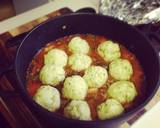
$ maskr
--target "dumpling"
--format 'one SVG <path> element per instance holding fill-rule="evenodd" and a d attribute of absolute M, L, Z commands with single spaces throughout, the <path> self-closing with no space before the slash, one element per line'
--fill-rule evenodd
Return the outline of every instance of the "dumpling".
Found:
<path fill-rule="evenodd" d="M 71 68 L 72 70 L 80 72 L 78 71 L 82 71 L 86 69 L 91 65 L 92 61 L 92 59 L 88 56 L 84 54 L 72 54 L 69 58 L 68 64 Z"/>
<path fill-rule="evenodd" d="M 51 50 L 45 55 L 44 56 L 44 63 L 47 64 L 54 64 L 58 66 L 62 66 L 63 67 L 67 65 L 68 56 L 67 55 L 63 50 L 57 49 L 53 49 Z"/>
<path fill-rule="evenodd" d="M 53 112 L 60 108 L 60 94 L 58 90 L 55 88 L 47 85 L 45 86 L 41 86 L 37 91 L 33 98 L 36 103 L 37 103 L 48 110 Z"/>
<path fill-rule="evenodd" d="M 131 64 L 128 60 L 124 59 L 119 59 L 112 61 L 109 66 L 109 72 L 112 77 L 117 80 L 129 80 L 133 73 L 132 65 Z"/>
<path fill-rule="evenodd" d="M 118 58 L 120 58 L 121 54 L 119 45 L 116 43 L 111 42 L 113 41 L 106 41 L 100 44 L 99 45 L 97 49 L 98 53 L 106 62 L 110 62 Z"/>
<path fill-rule="evenodd" d="M 98 104 L 97 111 L 99 119 L 103 120 L 108 119 L 110 119 L 116 117 L 120 115 L 124 112 L 124 108 L 123 107 L 119 102 L 114 99 L 109 99 L 107 100 L 101 104 L 99 106 Z"/>
<path fill-rule="evenodd" d="M 74 76 L 68 77 L 66 78 L 64 82 L 64 85 L 62 89 L 62 93 L 65 98 L 76 100 L 83 100 L 86 96 L 88 88 L 88 87 L 85 81 L 81 76 L 77 75 L 72 75 Z"/>
<path fill-rule="evenodd" d="M 49 65 L 44 65 L 41 70 L 39 76 L 40 81 L 44 84 L 55 86 L 57 85 L 65 79 L 65 72 L 63 68 L 59 66 L 55 65 L 51 65 L 47 64 Z"/>
<path fill-rule="evenodd" d="M 135 87 L 133 83 L 129 81 L 118 81 L 110 85 L 107 92 L 108 96 L 112 98 L 117 100 L 118 101 L 123 104 L 124 103 L 128 103 L 134 100 L 137 95 L 137 92 Z"/>
<path fill-rule="evenodd" d="M 73 119 L 84 120 L 91 120 L 91 114 L 89 106 L 87 102 L 86 101 L 76 100 L 72 100 L 64 109 L 64 115 L 69 118 Z"/>
<path fill-rule="evenodd" d="M 90 67 L 86 70 L 84 75 L 83 77 L 87 83 L 90 89 L 91 88 L 99 88 L 104 85 L 108 78 L 108 74 L 106 69 L 100 66 L 92 66 Z"/>
<path fill-rule="evenodd" d="M 72 38 L 68 45 L 69 49 L 72 53 L 80 53 L 87 54 L 88 53 L 90 48 L 88 42 L 80 37 L 77 36 L 77 37 Z"/>

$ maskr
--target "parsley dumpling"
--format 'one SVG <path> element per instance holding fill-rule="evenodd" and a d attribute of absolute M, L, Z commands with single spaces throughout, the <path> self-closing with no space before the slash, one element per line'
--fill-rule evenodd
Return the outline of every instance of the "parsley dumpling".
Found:
<path fill-rule="evenodd" d="M 109 86 L 107 93 L 108 96 L 112 98 L 117 100 L 118 101 L 123 104 L 125 103 L 129 103 L 133 101 L 137 95 L 137 92 L 135 86 L 132 82 L 128 81 L 118 81 L 114 83 Z"/>
<path fill-rule="evenodd" d="M 117 80 L 129 80 L 131 77 L 133 73 L 133 69 L 131 63 L 126 59 L 119 59 L 112 61 L 109 66 L 109 72 L 112 77 Z"/>
<path fill-rule="evenodd" d="M 47 85 L 43 86 L 41 86 L 37 91 L 33 98 L 36 103 L 37 103 L 46 109 L 53 112 L 60 108 L 60 95 L 59 91 L 55 88 Z"/>
<path fill-rule="evenodd" d="M 90 48 L 90 47 L 87 41 L 78 36 L 74 37 L 73 37 L 69 43 L 68 45 L 69 49 L 72 53 L 78 53 L 87 54 L 89 52 Z"/>
<path fill-rule="evenodd" d="M 106 62 L 110 62 L 118 58 L 120 58 L 121 54 L 119 45 L 116 43 L 111 42 L 113 41 L 104 41 L 106 42 L 102 42 L 101 45 L 100 43 L 97 49 L 98 53 Z"/>
<path fill-rule="evenodd" d="M 85 81 L 81 76 L 77 75 L 72 75 L 74 76 L 68 77 L 66 78 L 64 82 L 64 87 L 63 85 L 62 91 L 63 97 L 70 99 L 77 100 L 81 100 L 85 99 L 87 93 L 88 87 Z"/>
<path fill-rule="evenodd" d="M 109 99 L 107 100 L 99 105 L 98 104 L 97 111 L 99 119 L 103 120 L 108 119 L 110 119 L 116 117 L 120 115 L 124 112 L 124 108 L 123 107 L 117 100 L 113 99 Z"/>
<path fill-rule="evenodd" d="M 85 70 L 86 69 L 91 65 L 92 61 L 91 57 L 88 56 L 84 54 L 72 54 L 69 58 L 68 64 L 71 68 L 72 70 L 80 72 L 81 71 Z"/>
<path fill-rule="evenodd" d="M 91 120 L 91 114 L 89 106 L 87 102 L 86 101 L 78 100 L 72 100 L 64 109 L 64 115 L 69 118 L 73 119 L 84 120 Z"/>
<path fill-rule="evenodd" d="M 57 49 L 53 49 L 51 50 L 46 54 L 44 56 L 44 64 L 54 64 L 58 66 L 62 66 L 63 67 L 67 65 L 68 56 L 67 55 L 63 50 Z"/>
<path fill-rule="evenodd" d="M 104 85 L 108 78 L 108 74 L 106 69 L 100 66 L 92 66 L 88 68 L 88 70 L 87 68 L 83 77 L 88 85 L 90 89 L 91 88 L 99 88 Z"/>
<path fill-rule="evenodd" d="M 44 84 L 55 86 L 56 86 L 65 79 L 65 70 L 61 67 L 56 65 L 52 65 L 48 64 L 49 65 L 44 65 L 41 70 L 39 76 L 40 81 Z"/>

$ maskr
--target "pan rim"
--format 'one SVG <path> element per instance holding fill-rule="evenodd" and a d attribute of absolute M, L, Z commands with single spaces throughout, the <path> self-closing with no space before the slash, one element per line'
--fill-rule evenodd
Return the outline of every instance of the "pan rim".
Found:
<path fill-rule="evenodd" d="M 146 40 L 149 44 L 153 50 L 158 60 L 159 67 L 158 68 L 160 71 L 160 60 L 158 54 L 158 52 L 150 41 L 145 37 L 143 33 L 142 33 L 137 29 L 133 26 L 132 26 L 127 23 L 123 21 L 121 21 L 116 18 L 110 17 L 111 16 L 106 16 L 98 14 L 86 13 L 73 13 L 71 14 L 70 14 L 59 16 L 55 18 L 51 18 L 51 19 L 46 21 L 42 23 L 36 27 L 31 31 L 27 34 L 27 35 L 23 40 L 17 51 L 15 62 L 15 69 L 17 78 L 19 83 L 21 87 L 20 88 L 21 92 L 25 99 L 31 103 L 35 107 L 37 107 L 37 104 L 35 104 L 31 97 L 28 95 L 27 91 L 24 87 L 19 75 L 17 68 L 17 64 L 19 60 L 18 57 L 22 47 L 26 39 L 29 38 L 30 35 L 41 26 L 49 22 L 54 20 L 58 20 L 59 18 L 63 18 L 78 15 L 96 16 L 101 17 L 106 17 L 110 19 L 117 20 L 120 22 L 118 23 L 128 24 L 128 26 L 136 32 Z M 64 120 L 70 122 L 85 124 L 95 124 L 110 123 L 121 122 L 121 120 L 126 118 L 130 116 L 135 114 L 147 105 L 148 103 L 153 97 L 157 91 L 159 87 L 160 83 L 160 79 L 158 79 L 157 83 L 154 90 L 152 92 L 149 97 L 146 98 L 145 101 L 132 110 L 119 116 L 112 119 L 100 120 L 95 120 L 89 121 L 79 120 L 67 118 L 59 114 L 53 113 L 52 113 L 48 111 L 42 107 L 39 107 L 39 105 L 38 105 L 39 109 L 48 116 L 53 118 L 56 117 L 58 119 Z M 160 72 L 159 75 L 158 73 L 159 77 L 160 77 Z"/>

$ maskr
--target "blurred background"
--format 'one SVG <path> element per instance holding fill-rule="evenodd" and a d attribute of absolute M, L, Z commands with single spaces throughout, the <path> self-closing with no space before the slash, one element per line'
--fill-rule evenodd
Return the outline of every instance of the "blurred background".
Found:
<path fill-rule="evenodd" d="M 8 18 L 24 12 L 26 11 L 34 8 L 47 3 L 51 1 L 55 1 L 53 0 L 0 0 L 0 21 L 1 21 Z"/>

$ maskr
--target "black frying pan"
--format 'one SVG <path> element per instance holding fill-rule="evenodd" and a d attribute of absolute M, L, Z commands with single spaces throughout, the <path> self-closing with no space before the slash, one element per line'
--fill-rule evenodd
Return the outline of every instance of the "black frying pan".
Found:
<path fill-rule="evenodd" d="M 154 95 L 159 86 L 160 82 L 160 65 L 158 53 L 155 49 L 153 45 L 149 42 L 143 34 L 139 32 L 136 28 L 116 19 L 109 17 L 96 14 L 87 13 L 83 14 L 77 14 L 71 14 L 59 17 L 55 19 L 50 20 L 38 26 L 31 31 L 25 38 L 22 42 L 18 50 L 16 57 L 15 64 L 15 68 L 16 74 L 18 81 L 18 91 L 21 95 L 30 108 L 40 116 L 46 121 L 55 127 L 64 128 L 97 128 L 95 127 L 102 128 L 111 128 L 118 127 L 118 125 L 126 121 L 144 107 L 151 99 Z M 108 120 L 100 121 L 101 120 L 93 121 L 82 121 L 70 119 L 66 118 L 54 113 L 52 113 L 44 109 L 34 102 L 27 92 L 26 87 L 26 72 L 27 68 L 33 57 L 37 52 L 40 49 L 44 46 L 49 42 L 68 35 L 76 34 L 78 33 L 83 34 L 92 33 L 90 34 L 100 35 L 104 36 L 112 40 L 118 41 L 128 48 L 130 51 L 134 53 L 140 62 L 144 70 L 146 78 L 146 98 L 136 107 L 130 111 L 116 118 Z M 64 30 L 64 26 L 66 26 Z"/>

